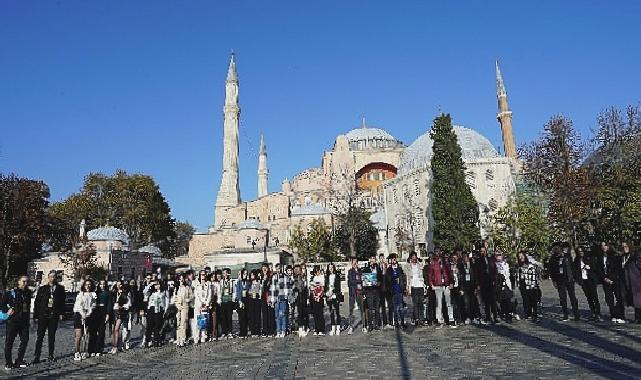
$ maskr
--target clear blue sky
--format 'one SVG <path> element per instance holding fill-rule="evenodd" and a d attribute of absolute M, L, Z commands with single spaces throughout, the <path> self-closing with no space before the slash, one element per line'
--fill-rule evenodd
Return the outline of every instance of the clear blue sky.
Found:
<path fill-rule="evenodd" d="M 46 180 L 56 201 L 79 189 L 84 175 L 93 170 L 112 174 L 117 168 L 154 175 L 171 206 L 174 216 L 204 229 L 212 222 L 213 205 L 220 180 L 224 83 L 230 50 L 237 52 L 242 112 L 240 138 L 241 191 L 244 201 L 255 198 L 259 133 L 264 132 L 269 151 L 270 191 L 279 190 L 281 180 L 320 163 L 322 152 L 332 146 L 335 136 L 359 125 L 361 115 L 366 115 L 369 124 L 383 128 L 408 144 L 428 129 L 439 108 L 453 115 L 455 123 L 476 129 L 500 146 L 496 112 L 494 60 L 499 57 L 510 98 L 518 144 L 534 138 L 549 117 L 560 112 L 570 116 L 584 136 L 593 127 L 596 114 L 605 106 L 638 103 L 641 99 L 641 1 L 414 1 L 43 1 L 3 0 L 0 9 L 0 171 Z"/>

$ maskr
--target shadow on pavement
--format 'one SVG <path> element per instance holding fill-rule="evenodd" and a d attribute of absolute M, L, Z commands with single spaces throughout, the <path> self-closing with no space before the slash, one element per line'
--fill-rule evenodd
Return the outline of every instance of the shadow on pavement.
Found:
<path fill-rule="evenodd" d="M 407 360 L 405 351 L 402 340 L 400 331 L 397 328 L 395 332 L 396 336 L 397 347 L 401 368 L 401 378 L 406 379 L 411 379 L 411 374 Z"/>

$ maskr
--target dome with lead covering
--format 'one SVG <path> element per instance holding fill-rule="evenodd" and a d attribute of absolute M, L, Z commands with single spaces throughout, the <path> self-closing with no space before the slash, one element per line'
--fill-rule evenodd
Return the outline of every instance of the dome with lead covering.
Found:
<path fill-rule="evenodd" d="M 258 230 L 265 229 L 265 226 L 260 223 L 257 219 L 248 219 L 238 224 L 237 227 L 239 229 L 254 229 Z"/>
<path fill-rule="evenodd" d="M 393 148 L 403 146 L 402 142 L 397 139 L 385 130 L 378 128 L 369 127 L 364 124 L 362 127 L 350 130 L 344 136 L 348 141 L 351 150 L 366 150 L 386 148 Z"/>
<path fill-rule="evenodd" d="M 460 126 L 454 126 L 453 128 L 462 151 L 462 157 L 464 161 L 485 158 L 490 158 L 499 157 L 499 154 L 488 139 L 479 133 L 471 129 Z M 410 146 L 406 148 L 401 157 L 401 162 L 399 168 L 399 175 L 411 173 L 413 171 L 429 167 L 431 163 L 433 142 L 428 131 L 415 140 Z"/>
<path fill-rule="evenodd" d="M 129 244 L 129 237 L 126 232 L 117 228 L 113 227 L 99 227 L 101 228 L 94 229 L 87 232 L 87 239 L 90 241 L 119 241 L 125 244 Z"/>
<path fill-rule="evenodd" d="M 138 249 L 138 252 L 143 253 L 147 253 L 153 256 L 162 256 L 162 252 L 161 251 L 158 247 L 152 245 L 148 245 Z"/>

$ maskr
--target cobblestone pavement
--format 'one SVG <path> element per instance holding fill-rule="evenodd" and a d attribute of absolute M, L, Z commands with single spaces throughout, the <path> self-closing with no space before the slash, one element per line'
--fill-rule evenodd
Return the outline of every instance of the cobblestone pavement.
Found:
<path fill-rule="evenodd" d="M 72 342 L 70 321 L 58 332 L 58 354 L 64 356 L 54 363 L 44 363 L 6 373 L 0 373 L 0 377 L 39 379 L 50 378 L 105 379 L 262 378 L 273 379 L 286 378 L 290 379 L 317 378 L 373 379 L 406 378 L 417 379 L 440 378 L 454 379 L 529 378 L 641 379 L 641 325 L 615 325 L 608 322 L 597 324 L 585 322 L 559 322 L 556 291 L 547 282 L 544 288 L 544 319 L 537 324 L 526 321 L 490 326 L 461 326 L 457 329 L 428 327 L 410 328 L 406 331 L 384 330 L 366 334 L 360 332 L 350 335 L 299 338 L 291 335 L 283 339 L 267 338 L 234 339 L 178 349 L 173 344 L 156 349 L 133 349 L 128 352 L 75 362 L 71 360 Z M 32 333 L 26 359 L 31 360 L 35 338 Z M 587 305 L 581 303 L 582 312 L 586 313 Z M 0 345 L 4 346 L 4 333 L 0 339 Z"/>

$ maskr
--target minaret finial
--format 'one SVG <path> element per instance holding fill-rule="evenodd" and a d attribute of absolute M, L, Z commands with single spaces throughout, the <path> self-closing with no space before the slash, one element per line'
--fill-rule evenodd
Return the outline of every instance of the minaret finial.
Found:
<path fill-rule="evenodd" d="M 264 141 L 264 136 L 262 133 L 260 137 L 260 141 L 259 154 L 261 155 L 266 153 L 266 149 Z"/>
<path fill-rule="evenodd" d="M 496 77 L 497 93 L 497 97 L 506 96 L 506 91 L 501 71 L 499 65 L 499 63 L 498 58 L 495 62 Z"/>
<path fill-rule="evenodd" d="M 364 115 L 362 115 L 362 128 L 367 128 L 366 119 Z"/>
<path fill-rule="evenodd" d="M 235 54 L 232 48 L 230 59 L 227 77 L 227 81 L 238 81 L 237 71 L 236 70 Z"/>

